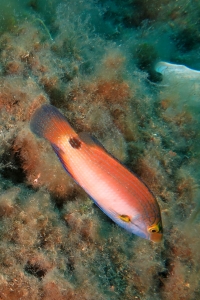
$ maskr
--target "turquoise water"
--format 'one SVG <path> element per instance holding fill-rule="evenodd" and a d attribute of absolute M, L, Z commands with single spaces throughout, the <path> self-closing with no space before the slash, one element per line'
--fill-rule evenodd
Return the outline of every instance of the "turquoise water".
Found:
<path fill-rule="evenodd" d="M 200 70 L 200 26 L 199 22 L 200 8 L 198 1 L 168 0 L 156 1 L 152 0 L 100 1 L 9 1 L 1 1 L 0 24 L 0 213 L 0 299 L 46 300 L 83 299 L 123 300 L 200 299 L 199 250 L 199 177 L 200 140 L 199 131 L 199 73 L 193 70 Z M 50 103 L 60 109 L 77 132 L 88 132 L 96 137 L 108 151 L 142 179 L 154 194 L 161 208 L 164 231 L 163 242 L 156 244 L 128 233 L 110 221 L 66 173 L 47 142 L 36 138 L 29 129 L 30 118 L 35 109 L 43 103 Z M 164 71 L 157 67 L 161 61 L 171 63 Z M 178 65 L 184 65 L 190 69 L 180 69 Z"/>

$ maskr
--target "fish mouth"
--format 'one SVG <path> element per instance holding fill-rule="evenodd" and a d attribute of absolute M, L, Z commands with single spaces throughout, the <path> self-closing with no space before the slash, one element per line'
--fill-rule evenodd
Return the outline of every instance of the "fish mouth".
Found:
<path fill-rule="evenodd" d="M 163 236 L 162 232 L 156 232 L 158 233 L 155 232 L 153 233 L 151 233 L 149 237 L 150 240 L 157 243 L 160 242 L 161 242 Z"/>
<path fill-rule="evenodd" d="M 136 225 L 137 227 L 136 232 L 133 232 L 136 234 L 141 237 L 149 240 L 156 243 L 162 242 L 161 241 L 163 237 L 163 232 L 161 227 L 160 230 L 156 232 L 152 231 L 151 232 L 147 229 L 141 226 Z"/>
<path fill-rule="evenodd" d="M 153 224 L 147 227 L 148 234 L 149 236 L 149 240 L 150 240 L 154 242 L 161 242 L 163 235 L 163 233 L 162 222 L 160 218 L 156 218 L 156 219 L 153 223 Z"/>

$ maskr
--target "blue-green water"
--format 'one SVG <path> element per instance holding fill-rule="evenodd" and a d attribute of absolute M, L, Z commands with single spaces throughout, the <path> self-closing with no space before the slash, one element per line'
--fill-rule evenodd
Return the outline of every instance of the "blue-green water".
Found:
<path fill-rule="evenodd" d="M 199 22 L 200 6 L 198 1 L 147 0 L 105 1 L 1 1 L 0 22 L 0 211 L 0 299 L 44 300 L 85 299 L 121 300 L 200 299 L 199 268 L 199 228 L 199 145 L 200 141 L 199 132 L 199 74 L 192 71 L 178 72 L 175 65 L 184 65 L 194 70 L 200 70 L 200 26 Z M 61 110 L 77 132 L 89 132 L 99 139 L 106 149 L 140 177 L 153 192 L 161 208 L 164 231 L 163 241 L 158 244 L 131 235 L 111 222 L 64 171 L 48 143 L 35 137 L 30 131 L 29 124 L 32 112 L 43 103 L 51 103 Z M 166 73 L 157 73 L 154 66 L 161 61 L 173 63 Z"/>

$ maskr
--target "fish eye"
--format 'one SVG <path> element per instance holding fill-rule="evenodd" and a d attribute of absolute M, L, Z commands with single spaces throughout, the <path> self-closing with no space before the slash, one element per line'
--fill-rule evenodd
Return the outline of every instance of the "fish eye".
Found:
<path fill-rule="evenodd" d="M 149 239 L 154 242 L 160 242 L 162 239 L 163 234 L 162 225 L 161 221 L 156 224 L 151 225 L 153 226 L 149 226 L 147 230 L 148 230 L 149 234 Z"/>
<path fill-rule="evenodd" d="M 148 230 L 150 233 L 158 233 L 162 231 L 162 228 L 160 223 L 156 224 L 155 224 L 149 227 Z"/>

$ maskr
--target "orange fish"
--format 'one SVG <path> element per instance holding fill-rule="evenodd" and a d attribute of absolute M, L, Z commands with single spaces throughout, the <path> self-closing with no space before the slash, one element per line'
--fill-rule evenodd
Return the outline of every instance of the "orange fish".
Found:
<path fill-rule="evenodd" d="M 30 126 L 32 131 L 40 137 L 47 139 L 51 144 L 65 169 L 72 177 L 86 192 L 106 215 L 110 217 L 113 221 L 130 232 L 147 239 L 158 242 L 162 239 L 162 224 L 160 210 L 159 206 L 154 196 L 142 181 L 111 156 L 107 152 L 98 141 L 86 134 L 77 134 L 69 124 L 63 115 L 54 107 L 50 105 L 42 105 L 33 115 Z"/>

